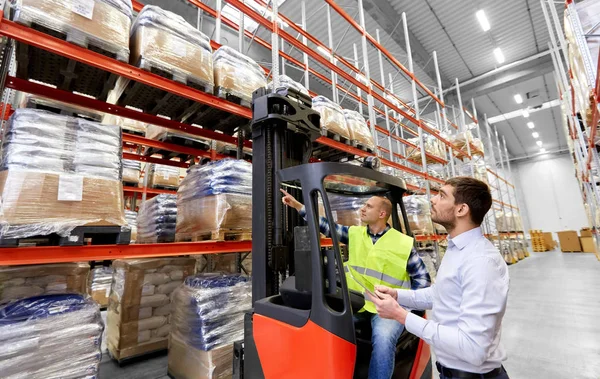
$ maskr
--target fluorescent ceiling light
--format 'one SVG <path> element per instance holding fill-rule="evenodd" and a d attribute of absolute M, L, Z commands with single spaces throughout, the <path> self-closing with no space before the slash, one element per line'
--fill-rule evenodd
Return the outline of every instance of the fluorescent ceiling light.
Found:
<path fill-rule="evenodd" d="M 480 10 L 476 12 L 476 17 L 480 24 L 484 32 L 490 30 L 491 26 L 485 14 L 484 10 Z"/>
<path fill-rule="evenodd" d="M 539 133 L 537 132 L 533 132 L 532 134 L 533 138 L 537 138 L 535 139 L 539 138 Z"/>
<path fill-rule="evenodd" d="M 527 109 L 523 109 L 522 112 L 523 117 L 528 118 L 529 116 L 529 111 Z"/>
<path fill-rule="evenodd" d="M 493 50 L 494 55 L 498 63 L 504 63 L 505 59 L 505 58 L 500 48 L 498 47 Z"/>
<path fill-rule="evenodd" d="M 488 118 L 488 123 L 491 124 L 497 123 L 503 121 L 507 121 L 513 118 L 522 117 L 522 109 L 517 109 L 517 110 L 509 112 Z M 543 103 L 541 107 L 529 108 L 528 112 L 533 113 L 561 105 L 561 100 L 557 99 Z"/>
<path fill-rule="evenodd" d="M 535 126 L 533 122 L 527 122 L 527 124 L 528 128 L 533 129 Z"/>
<path fill-rule="evenodd" d="M 542 141 L 536 141 L 536 144 L 540 147 L 543 145 Z"/>
<path fill-rule="evenodd" d="M 517 104 L 521 104 L 523 101 L 523 99 L 521 95 L 519 94 L 515 94 L 514 97 L 515 101 Z"/>
<path fill-rule="evenodd" d="M 546 149 L 544 148 L 540 148 L 540 153 L 545 153 L 546 151 Z"/>

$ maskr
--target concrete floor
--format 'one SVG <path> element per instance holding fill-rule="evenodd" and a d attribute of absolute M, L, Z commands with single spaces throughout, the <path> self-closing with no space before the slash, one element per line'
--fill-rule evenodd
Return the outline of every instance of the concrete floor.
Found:
<path fill-rule="evenodd" d="M 600 379 L 600 263 L 593 254 L 562 253 L 555 251 L 543 253 L 532 253 L 529 258 L 509 267 L 511 282 L 507 311 L 504 319 L 502 341 L 508 352 L 508 360 L 504 363 L 511 379 L 575 379 Z M 161 356 L 120 368 L 106 356 L 102 363 L 99 377 L 109 379 L 166 379 L 166 356 Z"/>

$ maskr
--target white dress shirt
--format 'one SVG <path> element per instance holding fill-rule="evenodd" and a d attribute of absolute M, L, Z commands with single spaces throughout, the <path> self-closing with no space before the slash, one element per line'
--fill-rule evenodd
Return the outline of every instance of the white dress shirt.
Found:
<path fill-rule="evenodd" d="M 398 290 L 398 302 L 409 309 L 433 309 L 431 320 L 427 320 L 411 313 L 407 316 L 405 326 L 408 331 L 422 339 L 432 347 L 439 363 L 446 367 L 474 373 L 485 373 L 499 367 L 506 358 L 506 353 L 500 342 L 502 318 L 505 312 L 509 287 L 509 276 L 507 266 L 497 248 L 483 236 L 480 228 L 475 228 L 448 240 L 448 248 L 438 271 L 436 283 L 430 287 L 414 291 L 406 290 Z"/>

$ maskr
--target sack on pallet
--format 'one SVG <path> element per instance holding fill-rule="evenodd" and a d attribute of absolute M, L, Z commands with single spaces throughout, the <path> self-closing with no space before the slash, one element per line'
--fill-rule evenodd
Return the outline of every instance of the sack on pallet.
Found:
<path fill-rule="evenodd" d="M 102 121 L 103 124 L 116 125 L 120 126 L 123 132 L 145 135 L 146 131 L 148 125 L 143 122 L 131 119 L 110 114 L 105 114 L 105 115 Z"/>
<path fill-rule="evenodd" d="M 93 0 L 89 1 L 77 0 L 12 0 L 14 10 L 13 21 L 29 26 L 36 24 L 65 35 L 68 41 L 87 48 L 90 45 L 104 50 L 115 55 L 116 60 L 129 62 L 129 36 L 132 19 L 132 5 L 130 0 Z"/>
<path fill-rule="evenodd" d="M 231 235 L 250 232 L 252 225 L 252 164 L 246 161 L 227 158 L 219 161 L 212 162 L 199 166 L 193 166 L 188 170 L 188 174 L 181 184 L 177 194 L 177 206 L 178 210 L 177 225 L 177 241 L 184 241 L 198 239 L 205 239 L 205 235 L 224 233 Z"/>
<path fill-rule="evenodd" d="M 348 130 L 350 135 L 350 139 L 354 142 L 364 146 L 374 151 L 376 147 L 370 130 L 363 116 L 359 113 L 355 111 L 344 109 L 343 112 Z"/>
<path fill-rule="evenodd" d="M 242 105 L 249 106 L 252 100 L 252 93 L 259 88 L 265 88 L 267 84 L 264 72 L 260 66 L 255 61 L 248 57 L 227 46 L 222 46 L 213 54 L 215 87 L 215 94 L 220 97 L 227 99 L 231 96 L 235 96 L 242 101 Z"/>
<path fill-rule="evenodd" d="M 88 263 L 62 263 L 60 264 L 28 265 L 18 266 L 0 266 L 0 304 L 19 299 L 34 296 L 59 293 L 72 293 L 87 294 L 87 280 L 90 269 Z"/>
<path fill-rule="evenodd" d="M 103 113 L 101 112 L 71 104 L 40 96 L 23 92 L 17 92 L 14 103 L 18 104 L 18 108 L 26 108 L 44 110 L 63 115 L 83 118 L 94 121 L 101 121 L 103 117 Z"/>
<path fill-rule="evenodd" d="M 280 75 L 279 78 L 279 87 L 287 88 L 291 88 L 297 90 L 297 91 L 306 95 L 309 96 L 309 93 L 307 89 L 300 83 L 295 81 L 288 76 L 286 75 Z M 274 82 L 270 81 L 267 87 L 269 91 L 273 91 L 273 83 Z"/>
<path fill-rule="evenodd" d="M 81 295 L 63 294 L 38 296 L 20 300 L 0 306 L 0 370 L 3 378 L 23 378 L 34 379 L 59 378 L 86 378 L 97 377 L 102 354 L 100 349 L 103 324 L 98 305 L 91 299 Z"/>
<path fill-rule="evenodd" d="M 118 127 L 32 109 L 17 109 L 9 120 L 3 136 L 0 181 L 0 238 L 21 238 L 56 233 L 66 237 L 76 226 L 91 225 L 126 225 L 123 210 L 123 193 L 121 181 L 121 133 Z"/>
<path fill-rule="evenodd" d="M 131 34 L 131 64 L 160 74 L 160 70 L 172 75 L 173 80 L 192 86 L 205 92 L 212 93 L 214 84 L 212 51 L 209 38 L 179 15 L 152 5 L 146 5 L 139 13 L 132 27 Z"/>
<path fill-rule="evenodd" d="M 171 278 L 170 272 L 181 272 L 183 276 L 193 275 L 195 268 L 195 260 L 188 258 L 156 258 L 154 259 L 122 260 L 114 260 L 113 265 L 114 272 L 107 318 L 107 340 L 108 348 L 113 358 L 120 360 L 167 348 L 167 330 L 170 324 L 170 297 L 166 294 L 159 294 L 154 292 L 158 286 L 175 286 L 183 283 L 183 278 L 175 279 Z"/>
<path fill-rule="evenodd" d="M 433 164 L 440 163 L 436 159 L 431 156 L 443 159 L 445 156 L 445 147 L 441 141 L 434 136 L 427 134 L 423 135 L 425 151 L 430 155 L 426 155 L 426 162 L 429 164 Z M 415 162 L 420 165 L 422 161 L 420 146 L 420 141 L 418 137 L 408 139 L 408 141 L 417 147 L 407 147 L 407 158 Z"/>
<path fill-rule="evenodd" d="M 312 99 L 313 103 L 312 109 L 320 113 L 321 118 L 320 123 L 322 131 L 327 131 L 340 136 L 349 140 L 351 139 L 351 137 L 342 108 L 337 104 L 323 96 L 317 96 Z"/>
<path fill-rule="evenodd" d="M 173 194 L 160 194 L 146 201 L 141 204 L 137 219 L 138 224 L 137 231 L 137 237 L 136 241 L 139 243 L 152 243 L 173 242 L 175 237 L 175 231 L 178 211 L 176 201 L 177 197 Z"/>
<path fill-rule="evenodd" d="M 99 266 L 93 269 L 90 272 L 88 283 L 88 293 L 92 298 L 100 307 L 104 308 L 108 306 L 108 299 L 110 295 L 111 284 L 112 282 L 113 271 L 112 267 Z"/>
<path fill-rule="evenodd" d="M 244 331 L 244 315 L 251 307 L 251 283 L 248 278 L 237 274 L 230 275 L 212 274 L 200 274 L 186 279 L 184 284 L 173 293 L 171 321 L 170 346 L 168 360 L 169 374 L 180 379 L 221 378 L 231 378 L 233 363 L 233 342 L 243 339 Z"/>
<path fill-rule="evenodd" d="M 123 159 L 122 164 L 123 168 L 122 175 L 122 181 L 126 183 L 133 184 L 137 186 L 139 183 L 141 175 L 141 165 L 140 161 Z"/>
<path fill-rule="evenodd" d="M 466 152 L 467 150 L 467 144 L 470 143 L 471 155 L 475 156 L 479 156 L 483 154 L 483 144 L 479 138 L 474 138 L 470 130 L 453 135 L 449 137 L 449 141 L 457 148 Z M 455 155 L 458 155 L 458 152 L 454 151 Z"/>
<path fill-rule="evenodd" d="M 180 181 L 180 172 L 179 167 L 150 163 L 148 166 L 147 174 L 148 172 L 148 179 L 147 183 L 149 187 L 159 186 L 162 187 L 167 187 L 175 189 L 179 187 Z"/>
<path fill-rule="evenodd" d="M 411 232 L 416 235 L 429 235 L 434 234 L 433 224 L 431 218 L 431 214 L 429 202 L 426 195 L 410 195 L 403 197 L 403 200 Z"/>

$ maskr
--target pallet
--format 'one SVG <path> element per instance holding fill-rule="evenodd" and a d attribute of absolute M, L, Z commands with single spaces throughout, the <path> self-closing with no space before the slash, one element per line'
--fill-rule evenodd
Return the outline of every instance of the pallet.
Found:
<path fill-rule="evenodd" d="M 115 360 L 119 367 L 122 367 L 134 363 L 165 355 L 168 353 L 168 349 L 161 349 L 134 355 L 117 359 L 117 358 L 113 357 L 109 350 L 109 355 L 111 359 Z"/>
<path fill-rule="evenodd" d="M 321 135 L 328 138 L 335 140 L 335 141 L 343 143 L 347 145 L 354 146 L 349 138 L 336 133 L 334 133 L 328 130 L 321 129 Z"/>
<path fill-rule="evenodd" d="M 367 152 L 371 154 L 374 154 L 374 150 L 370 148 L 365 145 L 360 143 L 356 140 L 352 140 L 352 146 L 356 148 Z"/>
<path fill-rule="evenodd" d="M 86 94 L 102 101 L 106 100 L 110 91 L 115 87 L 118 75 L 82 63 L 18 41 L 16 47 L 16 56 L 17 64 L 16 76 L 22 79 L 29 80 L 31 79 L 55 86 L 61 90 Z M 31 23 L 30 28 L 59 39 L 66 41 L 71 41 L 69 33 L 53 30 L 37 23 Z M 82 47 L 113 59 L 117 59 L 117 55 L 113 53 L 94 45 L 91 41 L 87 41 Z"/>
<path fill-rule="evenodd" d="M 177 186 L 173 186 L 159 185 L 155 184 L 151 186 L 151 188 L 156 189 L 164 190 L 177 191 L 179 187 Z"/>
<path fill-rule="evenodd" d="M 158 141 L 187 147 L 199 150 L 207 151 L 210 150 L 210 142 L 206 141 L 198 140 L 177 135 L 170 133 L 165 133 L 157 139 Z M 195 157 L 188 154 L 172 151 L 165 149 L 152 147 L 148 147 L 144 153 L 145 156 L 160 155 L 164 159 L 169 160 L 173 158 L 179 158 L 183 163 Z"/>
<path fill-rule="evenodd" d="M 144 132 L 137 130 L 130 129 L 121 127 L 122 131 L 125 133 L 132 135 L 143 137 L 145 137 L 145 132 Z"/>
<path fill-rule="evenodd" d="M 252 240 L 252 234 L 251 230 L 237 229 L 220 229 L 214 231 L 202 233 L 196 233 L 192 236 L 187 235 L 183 236 L 176 236 L 176 242 L 187 242 L 210 241 L 248 241 Z"/>
<path fill-rule="evenodd" d="M 74 229 L 68 237 L 63 237 L 55 233 L 47 235 L 21 238 L 10 238 L 0 239 L 0 248 L 5 247 L 17 247 L 21 245 L 30 246 L 81 246 L 87 243 L 84 239 L 92 239 L 90 244 L 95 245 L 113 244 L 128 245 L 131 239 L 131 230 L 121 230 L 121 226 L 79 226 Z"/>
<path fill-rule="evenodd" d="M 227 146 L 225 147 L 224 147 L 220 153 L 229 157 L 236 158 L 237 160 L 237 148 Z M 241 159 L 251 161 L 252 159 L 252 153 L 247 152 L 243 151 Z"/>
<path fill-rule="evenodd" d="M 132 182 L 124 181 L 122 182 L 124 186 L 137 187 L 139 187 L 139 182 Z"/>

